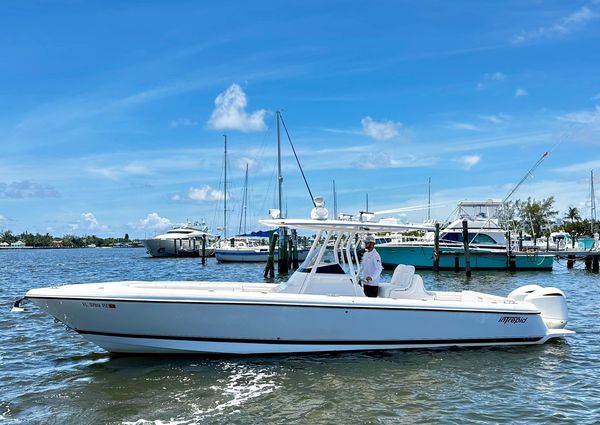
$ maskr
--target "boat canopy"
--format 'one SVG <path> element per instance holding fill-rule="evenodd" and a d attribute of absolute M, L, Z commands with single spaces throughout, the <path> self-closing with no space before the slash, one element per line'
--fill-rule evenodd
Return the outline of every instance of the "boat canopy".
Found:
<path fill-rule="evenodd" d="M 285 227 L 297 229 L 305 229 L 315 231 L 335 231 L 361 233 L 392 232 L 397 232 L 405 230 L 420 230 L 433 231 L 434 227 L 427 225 L 405 224 L 399 224 L 387 222 L 352 221 L 350 220 L 330 220 L 308 219 L 264 219 L 259 222 L 265 226 L 278 227 Z"/>

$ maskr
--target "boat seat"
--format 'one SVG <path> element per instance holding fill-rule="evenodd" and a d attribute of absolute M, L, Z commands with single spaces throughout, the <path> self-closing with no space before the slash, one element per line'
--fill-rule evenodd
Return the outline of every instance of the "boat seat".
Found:
<path fill-rule="evenodd" d="M 407 265 L 399 264 L 395 269 L 390 284 L 396 287 L 396 289 L 405 289 L 409 288 L 412 283 L 415 272 L 415 267 L 411 265 Z"/>
<path fill-rule="evenodd" d="M 406 289 L 397 289 L 393 287 L 391 289 L 388 296 L 390 298 L 413 299 L 422 299 L 424 300 L 435 299 L 435 295 L 425 290 L 422 278 L 418 275 L 414 275 L 411 286 Z"/>
<path fill-rule="evenodd" d="M 425 290 L 421 276 L 415 274 L 415 270 L 414 266 L 404 265 L 398 265 L 395 270 L 390 283 L 379 283 L 378 297 L 391 298 L 414 299 L 433 299 L 434 295 Z"/>

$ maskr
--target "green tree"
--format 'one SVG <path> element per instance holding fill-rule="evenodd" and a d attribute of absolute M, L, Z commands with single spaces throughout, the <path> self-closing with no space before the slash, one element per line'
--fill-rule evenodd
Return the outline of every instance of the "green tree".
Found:
<path fill-rule="evenodd" d="M 580 221 L 581 219 L 580 213 L 576 207 L 572 207 L 570 206 L 565 216 L 565 219 L 567 219 L 571 221 L 572 224 L 575 221 Z"/>
<path fill-rule="evenodd" d="M 498 210 L 498 214 L 499 224 L 503 229 L 508 230 L 515 231 L 520 229 L 520 222 L 518 219 L 519 211 L 517 207 L 517 201 L 507 201 L 502 203 L 502 204 Z"/>
<path fill-rule="evenodd" d="M 542 236 L 545 230 L 547 230 L 552 223 L 558 212 L 552 209 L 554 202 L 554 196 L 549 196 L 551 197 L 538 201 L 529 197 L 526 201 L 516 200 L 516 206 L 523 229 L 527 232 L 531 232 L 535 238 Z"/>
<path fill-rule="evenodd" d="M 4 242 L 9 244 L 17 241 L 18 240 L 16 236 L 12 234 L 11 230 L 7 230 L 3 232 L 0 232 L 0 242 Z"/>

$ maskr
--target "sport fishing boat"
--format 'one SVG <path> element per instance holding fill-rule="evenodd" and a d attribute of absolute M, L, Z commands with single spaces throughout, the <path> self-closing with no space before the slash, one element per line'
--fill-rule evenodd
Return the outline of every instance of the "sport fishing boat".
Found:
<path fill-rule="evenodd" d="M 551 270 L 553 266 L 554 255 L 532 250 L 516 252 L 514 246 L 509 256 L 508 242 L 506 238 L 506 231 L 500 227 L 497 214 L 502 202 L 488 200 L 486 201 L 463 201 L 458 204 L 455 219 L 440 231 L 439 242 L 440 249 L 444 254 L 439 259 L 439 269 L 463 269 L 465 265 L 463 235 L 463 220 L 467 221 L 468 231 L 469 249 L 472 254 L 470 262 L 472 269 L 507 270 L 513 267 L 517 270 Z M 428 231 L 423 238 L 417 240 L 405 238 L 401 236 L 387 240 L 383 239 L 380 243 L 376 244 L 376 250 L 380 254 L 384 268 L 392 269 L 400 264 L 412 265 L 419 269 L 433 269 L 434 247 L 434 231 Z"/>
<path fill-rule="evenodd" d="M 205 223 L 195 222 L 189 222 L 185 224 L 175 226 L 164 234 L 158 235 L 151 239 L 141 240 L 148 253 L 153 257 L 199 257 L 202 246 L 202 241 L 203 237 L 209 237 L 208 228 Z M 207 244 L 206 251 L 206 255 L 210 256 L 214 255 L 214 248 Z"/>
<path fill-rule="evenodd" d="M 261 224 L 313 231 L 316 235 L 307 258 L 285 283 L 277 284 L 234 282 L 148 282 L 140 281 L 79 284 L 32 289 L 12 309 L 22 311 L 22 301 L 28 300 L 85 338 L 111 353 L 206 353 L 229 354 L 293 353 L 461 346 L 465 347 L 543 344 L 550 339 L 570 335 L 573 331 L 565 329 L 568 317 L 565 295 L 560 289 L 528 285 L 515 289 L 505 297 L 472 291 L 449 292 L 425 290 L 421 276 L 414 273 L 414 267 L 401 265 L 396 268 L 390 282 L 380 284 L 377 298 L 363 296 L 355 236 L 378 232 L 397 232 L 407 226 L 371 222 L 328 220 L 324 206 L 317 204 L 310 219 L 264 219 Z"/>

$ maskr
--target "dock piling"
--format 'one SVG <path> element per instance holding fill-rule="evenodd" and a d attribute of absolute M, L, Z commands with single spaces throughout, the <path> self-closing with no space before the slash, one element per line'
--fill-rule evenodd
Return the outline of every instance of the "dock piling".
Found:
<path fill-rule="evenodd" d="M 277 241 L 278 237 L 277 233 L 273 232 L 270 236 L 269 247 L 269 251 L 267 261 L 264 272 L 264 278 L 274 278 L 274 256 L 275 248 Z"/>
<path fill-rule="evenodd" d="M 439 270 L 439 265 L 440 251 L 439 244 L 440 228 L 440 224 L 436 222 L 435 227 L 434 245 L 433 262 L 433 270 L 436 272 L 440 271 Z"/>
<path fill-rule="evenodd" d="M 298 253 L 298 240 L 297 231 L 293 228 L 291 232 L 292 246 L 292 266 L 294 270 L 298 269 L 299 264 Z"/>
<path fill-rule="evenodd" d="M 592 257 L 590 256 L 586 256 L 584 260 L 586 270 L 589 272 L 593 271 L 592 270 Z"/>
<path fill-rule="evenodd" d="M 287 228 L 284 227 L 279 229 L 280 235 L 279 239 L 278 260 L 278 274 L 287 274 L 289 270 L 288 257 L 288 239 Z"/>
<path fill-rule="evenodd" d="M 463 220 L 462 225 L 463 229 L 463 239 L 464 251 L 465 267 L 466 275 L 469 279 L 471 276 L 470 253 L 469 249 L 469 245 L 468 224 L 468 220 Z"/>
<path fill-rule="evenodd" d="M 202 260 L 202 264 L 205 265 L 206 263 L 206 235 L 203 235 L 202 237 L 201 254 Z"/>

